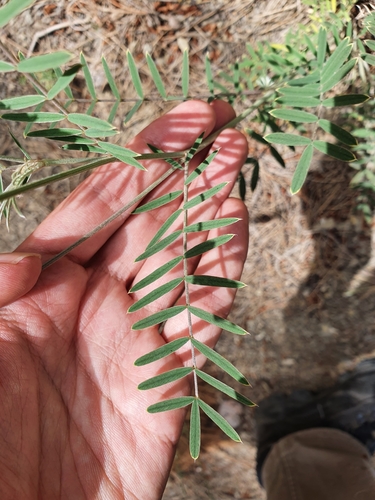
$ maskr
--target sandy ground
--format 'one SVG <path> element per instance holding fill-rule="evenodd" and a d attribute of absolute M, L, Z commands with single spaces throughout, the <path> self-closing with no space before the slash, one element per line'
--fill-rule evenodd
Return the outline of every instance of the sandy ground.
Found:
<path fill-rule="evenodd" d="M 250 337 L 238 338 L 224 332 L 217 349 L 243 371 L 253 385 L 245 394 L 256 402 L 275 391 L 290 391 L 295 388 L 317 389 L 331 384 L 338 374 L 350 369 L 361 359 L 375 355 L 375 331 L 373 317 L 375 305 L 375 282 L 373 268 L 374 243 L 371 230 L 353 211 L 354 194 L 349 185 L 352 172 L 348 166 L 317 156 L 304 189 L 298 196 L 290 196 L 289 185 L 298 156 L 286 152 L 287 167 L 284 171 L 259 145 L 249 144 L 262 157 L 260 183 L 254 194 L 248 193 L 247 200 L 250 216 L 250 243 L 243 279 L 248 286 L 238 294 L 231 318 L 252 332 Z M 217 68 L 223 68 L 244 50 L 245 44 L 263 36 L 278 40 L 286 28 L 294 22 L 307 20 L 306 9 L 297 1 L 241 1 L 151 2 L 139 0 L 120 2 L 113 0 L 99 2 L 73 1 L 52 3 L 40 0 L 33 9 L 22 14 L 10 31 L 7 41 L 12 50 L 19 50 L 32 54 L 62 47 L 72 51 L 84 50 L 95 72 L 95 83 L 106 92 L 99 56 L 104 54 L 125 89 L 127 78 L 122 62 L 129 47 L 142 68 L 141 75 L 147 88 L 147 72 L 142 61 L 145 48 L 154 56 L 170 90 L 178 91 L 181 51 L 188 43 L 192 60 L 191 95 L 202 93 L 202 70 L 205 52 L 209 51 Z M 207 390 L 206 399 L 229 416 L 242 438 L 243 444 L 232 443 L 208 422 L 204 421 L 202 454 L 196 464 L 189 457 L 186 428 L 183 434 L 163 500 L 249 499 L 264 500 L 265 496 L 257 482 L 254 470 L 255 448 L 254 409 L 246 410 Z M 25 220 L 13 217 L 9 234 L 4 225 L 0 227 L 0 251 L 12 250 L 69 192 L 77 181 L 70 181 L 39 189 L 33 196 L 20 198 L 19 204 L 26 216 Z M 122 127 L 122 142 L 166 108 L 159 100 L 153 100 L 128 127 Z M 50 147 L 43 152 L 40 143 L 30 143 L 30 154 L 54 156 L 62 153 Z M 1 80 L 0 98 L 18 90 L 20 82 Z M 5 138 L 0 146 L 0 154 L 15 152 L 10 141 Z M 212 366 L 208 371 L 225 381 L 225 377 Z M 4 126 L 0 125 L 1 137 L 6 137 Z M 251 173 L 244 168 L 245 177 L 249 180 Z M 60 24 L 58 31 L 51 28 Z"/>

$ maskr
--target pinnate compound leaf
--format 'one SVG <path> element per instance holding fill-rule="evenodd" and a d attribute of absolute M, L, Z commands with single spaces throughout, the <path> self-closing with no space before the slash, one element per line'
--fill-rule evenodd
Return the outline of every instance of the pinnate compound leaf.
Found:
<path fill-rule="evenodd" d="M 199 378 L 200 378 L 213 387 L 239 402 L 247 406 L 252 407 L 256 405 L 246 397 L 236 391 L 226 384 L 218 380 L 204 372 L 198 369 L 194 370 Z"/>
<path fill-rule="evenodd" d="M 191 284 L 205 286 L 223 287 L 230 288 L 234 288 L 238 289 L 246 286 L 244 283 L 239 281 L 221 277 L 206 275 L 189 275 L 185 277 L 185 281 Z"/>
<path fill-rule="evenodd" d="M 132 81 L 136 91 L 140 99 L 143 100 L 144 96 L 141 81 L 136 64 L 132 55 L 130 51 L 129 52 L 128 50 L 127 55 L 128 64 Z"/>
<path fill-rule="evenodd" d="M 0 101 L 0 110 L 17 110 L 24 109 L 29 107 L 34 106 L 43 102 L 47 99 L 42 95 L 26 95 L 24 96 L 5 99 Z"/>
<path fill-rule="evenodd" d="M 339 160 L 349 162 L 354 161 L 356 158 L 354 154 L 346 149 L 345 149 L 334 144 L 329 143 L 324 141 L 314 141 L 312 145 L 321 152 Z"/>
<path fill-rule="evenodd" d="M 229 235 L 224 235 L 213 238 L 206 241 L 195 246 L 186 252 L 184 256 L 186 259 L 200 255 L 205 252 L 209 251 L 222 245 L 223 245 L 229 241 L 234 237 L 234 234 L 227 234 Z"/>
<path fill-rule="evenodd" d="M 49 138 L 49 137 L 53 138 L 60 137 L 69 137 L 77 135 L 78 136 L 82 135 L 82 131 L 78 129 L 66 128 L 54 128 L 52 129 L 44 129 L 31 132 L 27 135 L 30 137 L 45 137 Z"/>
<path fill-rule="evenodd" d="M 333 123 L 329 121 L 324 119 L 320 119 L 318 123 L 321 128 L 328 133 L 332 134 L 336 139 L 349 146 L 353 146 L 357 145 L 357 141 L 354 136 L 342 128 Z"/>
<path fill-rule="evenodd" d="M 190 453 L 191 457 L 195 460 L 199 457 L 200 452 L 201 436 L 200 413 L 198 401 L 194 398 L 191 409 L 190 424 L 189 443 Z"/>
<path fill-rule="evenodd" d="M 137 153 L 134 152 L 127 148 L 124 148 L 120 146 L 106 142 L 98 141 L 98 145 L 104 150 L 119 160 L 125 163 L 133 166 L 141 170 L 147 171 L 144 166 L 139 163 L 136 159 Z"/>
<path fill-rule="evenodd" d="M 147 54 L 146 52 L 146 59 L 152 78 L 157 89 L 159 93 L 163 99 L 167 99 L 167 95 L 163 81 L 158 70 L 154 61 L 148 52 Z"/>
<path fill-rule="evenodd" d="M 134 362 L 135 366 L 141 366 L 146 365 L 153 362 L 161 359 L 175 352 L 188 342 L 190 339 L 190 337 L 183 337 L 174 340 L 161 347 L 158 348 L 144 355 L 139 358 Z"/>
<path fill-rule="evenodd" d="M 155 413 L 173 410 L 185 407 L 191 404 L 195 399 L 193 396 L 185 396 L 176 398 L 159 402 L 148 407 L 147 410 L 150 413 Z"/>
<path fill-rule="evenodd" d="M 24 113 L 4 113 L 1 117 L 6 120 L 26 122 L 33 123 L 52 123 L 60 121 L 66 117 L 61 113 L 43 112 L 26 112 Z"/>
<path fill-rule="evenodd" d="M 202 400 L 198 400 L 199 406 L 206 415 L 231 439 L 236 442 L 241 442 L 240 436 L 238 434 L 233 428 L 227 421 L 224 417 L 223 417 L 215 410 Z"/>
<path fill-rule="evenodd" d="M 190 184 L 193 180 L 203 173 L 210 164 L 217 154 L 219 150 L 216 150 L 207 157 L 186 179 L 185 184 L 186 185 Z"/>
<path fill-rule="evenodd" d="M 214 350 L 204 344 L 200 342 L 195 339 L 191 339 L 192 344 L 205 356 L 222 369 L 234 379 L 244 385 L 248 386 L 250 385 L 245 376 L 231 363 L 229 361 Z"/>
<path fill-rule="evenodd" d="M 164 275 L 172 269 L 184 259 L 180 256 L 173 259 L 160 267 L 134 285 L 129 291 L 129 293 L 133 293 L 147 286 L 155 281 Z"/>
<path fill-rule="evenodd" d="M 161 386 L 178 380 L 188 375 L 193 371 L 193 367 L 180 367 L 182 368 L 177 368 L 161 374 L 146 380 L 138 385 L 138 390 L 147 390 Z"/>
<path fill-rule="evenodd" d="M 274 101 L 285 106 L 290 106 L 299 108 L 316 107 L 320 105 L 320 99 L 315 97 L 303 96 L 298 96 L 298 91 L 296 91 L 296 96 L 291 96 L 287 95 L 278 98 Z"/>
<path fill-rule="evenodd" d="M 84 75 L 86 84 L 90 95 L 93 100 L 97 99 L 95 88 L 91 74 L 85 58 L 83 53 L 81 51 L 80 58 L 80 62 L 81 62 Z"/>
<path fill-rule="evenodd" d="M 116 99 L 116 100 L 120 100 L 121 97 L 118 89 L 114 79 L 111 73 L 110 69 L 106 60 L 103 55 L 102 60 L 102 65 L 109 85 L 112 92 L 112 93 Z"/>
<path fill-rule="evenodd" d="M 224 188 L 228 183 L 229 182 L 223 182 L 211 188 L 206 191 L 201 193 L 195 197 L 185 203 L 183 207 L 185 211 L 186 210 L 190 209 L 203 202 L 213 197 L 214 196 Z"/>
<path fill-rule="evenodd" d="M 40 72 L 59 67 L 64 64 L 68 62 L 74 55 L 66 51 L 57 51 L 49 54 L 42 55 L 36 56 L 20 61 L 17 66 L 17 70 L 22 73 Z"/>
<path fill-rule="evenodd" d="M 143 213 L 160 207 L 167 204 L 172 201 L 179 197 L 183 192 L 184 191 L 178 190 L 180 191 L 175 191 L 162 196 L 151 201 L 143 205 L 136 208 L 132 213 L 135 214 Z"/>
<path fill-rule="evenodd" d="M 0 73 L 7 72 L 15 71 L 16 69 L 13 65 L 5 61 L 0 60 Z"/>
<path fill-rule="evenodd" d="M 165 248 L 172 243 L 182 234 L 182 230 L 179 230 L 172 233 L 163 239 L 151 246 L 148 246 L 144 253 L 143 253 L 135 259 L 135 262 L 137 262 L 145 259 L 157 253 Z"/>
<path fill-rule="evenodd" d="M 301 156 L 297 165 L 292 179 L 291 188 L 291 193 L 296 194 L 302 187 L 305 181 L 311 162 L 313 154 L 313 145 L 311 144 L 306 147 Z"/>
<path fill-rule="evenodd" d="M 275 132 L 277 133 L 272 133 L 265 136 L 266 140 L 271 143 L 284 145 L 289 146 L 302 146 L 307 145 L 311 143 L 311 139 L 301 136 L 294 134 L 285 133 L 279 132 Z"/>
<path fill-rule="evenodd" d="M 239 221 L 241 219 L 232 217 L 234 218 L 222 218 L 209 221 L 204 221 L 192 224 L 185 227 L 184 232 L 188 233 L 205 231 L 223 227 L 233 224 Z"/>
<path fill-rule="evenodd" d="M 178 209 L 168 217 L 168 218 L 163 224 L 154 236 L 149 243 L 146 248 L 146 250 L 156 244 L 160 239 L 172 225 L 183 211 L 182 209 Z"/>
<path fill-rule="evenodd" d="M 270 113 L 273 117 L 293 122 L 302 123 L 313 123 L 318 121 L 318 117 L 311 113 L 303 111 L 298 110 L 286 109 L 273 109 Z"/>
<path fill-rule="evenodd" d="M 58 95 L 60 91 L 64 90 L 71 83 L 82 66 L 81 64 L 77 64 L 67 69 L 61 76 L 60 76 L 56 82 L 48 92 L 47 97 L 49 100 L 52 99 Z"/>
<path fill-rule="evenodd" d="M 348 106 L 360 104 L 365 102 L 369 99 L 369 95 L 357 94 L 349 94 L 345 95 L 341 95 L 330 98 L 324 99 L 321 104 L 326 107 Z"/>
<path fill-rule="evenodd" d="M 188 50 L 184 50 L 183 54 L 182 71 L 182 90 L 184 98 L 188 98 L 189 84 L 189 55 Z"/>
<path fill-rule="evenodd" d="M 155 301 L 159 298 L 168 293 L 177 287 L 183 280 L 183 278 L 176 278 L 168 282 L 155 289 L 148 294 L 137 301 L 128 309 L 128 314 L 136 311 Z"/>
<path fill-rule="evenodd" d="M 99 129 L 106 130 L 110 130 L 114 129 L 113 125 L 104 120 L 85 114 L 79 113 L 70 113 L 67 117 L 69 122 L 83 127 Z"/>
<path fill-rule="evenodd" d="M 185 306 L 174 306 L 153 314 L 135 323 L 132 327 L 133 330 L 139 330 L 147 328 L 156 325 L 165 321 L 177 315 L 187 308 Z"/>
<path fill-rule="evenodd" d="M 241 327 L 225 319 L 214 314 L 193 306 L 188 306 L 188 310 L 195 316 L 203 320 L 220 328 L 235 334 L 242 335 L 246 335 L 249 333 Z"/>

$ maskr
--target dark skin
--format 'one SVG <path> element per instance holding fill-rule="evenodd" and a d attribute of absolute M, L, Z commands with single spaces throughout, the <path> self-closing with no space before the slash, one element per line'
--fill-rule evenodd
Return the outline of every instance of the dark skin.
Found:
<path fill-rule="evenodd" d="M 186 333 L 186 312 L 168 320 L 161 335 L 157 326 L 141 331 L 131 330 L 132 323 L 151 313 L 179 302 L 184 303 L 184 290 L 179 287 L 144 310 L 127 315 L 127 310 L 134 301 L 150 291 L 149 287 L 136 294 L 128 294 L 130 286 L 181 252 L 181 243 L 174 244 L 165 251 L 138 263 L 133 262 L 160 226 L 181 201 L 138 216 L 125 215 L 41 273 L 41 262 L 65 248 L 117 210 L 168 168 L 164 161 L 145 162 L 147 173 L 116 163 L 99 168 L 64 201 L 11 256 L 0 258 L 0 340 L 0 495 L 1 499 L 153 499 L 161 498 L 168 477 L 185 415 L 184 409 L 151 415 L 145 409 L 150 405 L 166 398 L 191 394 L 190 378 L 149 391 L 139 391 L 137 387 L 140 382 L 161 372 L 191 363 L 189 348 L 147 366 L 135 368 L 134 359 Z M 220 148 L 220 152 L 207 170 L 192 187 L 192 194 L 224 181 L 229 183 L 212 201 L 204 203 L 191 212 L 189 222 L 229 216 L 242 218 L 229 231 L 237 234 L 228 244 L 189 262 L 189 272 L 213 274 L 239 280 L 246 255 L 248 235 L 246 209 L 240 200 L 228 197 L 247 154 L 246 139 L 237 131 L 227 129 L 219 136 L 212 149 Z M 233 118 L 234 112 L 230 106 L 221 102 L 207 103 L 191 101 L 180 105 L 147 127 L 128 146 L 138 152 L 148 152 L 147 142 L 167 151 L 187 149 L 203 130 L 207 135 Z M 191 287 L 191 301 L 198 307 L 204 308 L 224 317 L 229 313 L 235 292 L 224 288 Z M 198 339 L 214 347 L 221 330 L 194 319 L 194 327 Z M 178 172 L 153 193 L 154 197 L 180 186 Z M 207 233 L 192 233 L 189 246 L 229 230 L 225 228 Z M 180 275 L 182 269 L 177 267 L 157 284 Z M 202 366 L 205 358 L 198 356 L 197 363 Z M 201 153 L 195 162 L 201 161 L 207 151 Z"/>

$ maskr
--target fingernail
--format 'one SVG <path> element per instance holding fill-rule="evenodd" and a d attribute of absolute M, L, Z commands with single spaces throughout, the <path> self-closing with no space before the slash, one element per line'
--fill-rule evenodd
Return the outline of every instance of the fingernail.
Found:
<path fill-rule="evenodd" d="M 41 258 L 41 255 L 36 253 L 27 253 L 13 252 L 15 253 L 1 254 L 0 255 L 0 264 L 17 264 L 24 259 L 28 257 L 37 257 Z"/>

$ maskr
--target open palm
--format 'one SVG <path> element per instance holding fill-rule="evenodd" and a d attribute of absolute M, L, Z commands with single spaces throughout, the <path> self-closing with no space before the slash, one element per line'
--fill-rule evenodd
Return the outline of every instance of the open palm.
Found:
<path fill-rule="evenodd" d="M 152 309 L 126 314 L 135 299 L 128 291 L 132 285 L 181 251 L 176 245 L 164 252 L 139 263 L 133 261 L 144 249 L 155 232 L 182 200 L 176 200 L 172 204 L 147 213 L 134 216 L 125 214 L 65 257 L 41 273 L 38 257 L 27 257 L 16 265 L 0 265 L 1 292 L 0 304 L 9 303 L 0 310 L 0 498 L 5 499 L 92 499 L 97 498 L 156 499 L 161 497 L 169 472 L 185 414 L 180 410 L 153 415 L 146 412 L 146 407 L 166 397 L 190 394 L 189 379 L 151 391 L 141 392 L 136 388 L 140 382 L 163 371 L 189 363 L 188 352 L 139 368 L 133 366 L 136 358 L 184 334 L 184 319 L 179 315 L 166 322 L 161 335 L 157 327 L 141 331 L 132 330 L 131 325 L 151 312 L 177 303 L 183 291 L 178 288 L 155 303 Z M 147 173 L 116 163 L 99 168 L 64 201 L 16 251 L 40 253 L 44 261 L 66 247 L 118 209 L 168 169 L 164 161 L 154 160 L 146 163 Z M 192 216 L 192 221 L 233 215 L 242 218 L 233 230 L 239 235 L 228 244 L 206 254 L 190 264 L 195 271 L 239 279 L 247 247 L 246 209 L 239 200 L 227 198 L 247 153 L 246 140 L 235 130 L 225 130 L 213 146 L 221 149 L 214 161 L 192 189 L 205 188 L 224 180 L 229 183 L 213 201 L 203 203 Z M 148 142 L 166 151 L 187 149 L 204 130 L 208 134 L 233 118 L 233 110 L 225 103 L 217 102 L 210 105 L 195 100 L 179 106 L 150 125 L 128 145 L 140 153 L 149 152 Z M 197 289 L 191 291 L 193 303 L 223 316 L 228 315 L 233 299 L 233 292 L 226 289 Z M 215 327 L 197 322 L 198 338 L 213 346 L 221 332 Z M 170 189 L 179 189 L 177 172 L 156 190 L 158 195 Z M 213 234 L 197 233 L 190 241 L 194 244 Z M 178 275 L 181 270 L 177 267 L 168 278 Z"/>

